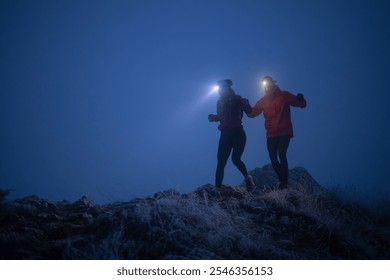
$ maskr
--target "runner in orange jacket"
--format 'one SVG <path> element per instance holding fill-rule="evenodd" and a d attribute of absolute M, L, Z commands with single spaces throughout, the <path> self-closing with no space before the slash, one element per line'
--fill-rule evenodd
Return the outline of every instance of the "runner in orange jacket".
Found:
<path fill-rule="evenodd" d="M 256 103 L 248 117 L 254 118 L 264 112 L 267 143 L 267 148 L 273 169 L 277 175 L 280 182 L 278 187 L 283 188 L 287 187 L 288 181 L 288 171 L 287 150 L 290 140 L 293 136 L 293 129 L 291 121 L 291 117 L 290 106 L 305 108 L 306 106 L 306 101 L 303 95 L 299 94 L 296 96 L 287 91 L 283 91 L 276 85 L 274 80 L 269 76 L 265 76 L 262 80 L 262 85 L 265 95 Z"/>

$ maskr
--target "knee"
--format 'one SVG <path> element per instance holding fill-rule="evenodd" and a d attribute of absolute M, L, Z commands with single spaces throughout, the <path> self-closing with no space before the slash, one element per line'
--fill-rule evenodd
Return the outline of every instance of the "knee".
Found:
<path fill-rule="evenodd" d="M 238 157 L 232 157 L 232 160 L 233 164 L 237 166 L 241 164 L 241 159 Z"/>

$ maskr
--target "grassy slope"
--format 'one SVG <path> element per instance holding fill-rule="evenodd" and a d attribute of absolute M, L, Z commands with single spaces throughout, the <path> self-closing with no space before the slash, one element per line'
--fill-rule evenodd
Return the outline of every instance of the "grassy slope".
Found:
<path fill-rule="evenodd" d="M 240 187 L 224 187 L 218 191 L 212 185 L 206 185 L 189 194 L 181 195 L 173 190 L 157 193 L 153 198 L 135 199 L 127 202 L 105 205 L 94 205 L 85 197 L 73 204 L 66 202 L 49 202 L 36 197 L 31 197 L 2 204 L 0 210 L 0 221 L 3 225 L 0 230 L 0 258 L 5 259 L 199 259 L 390 259 L 390 220 L 387 211 L 375 212 L 353 203 L 345 202 L 318 185 L 301 184 L 285 190 L 263 189 L 251 193 Z"/>

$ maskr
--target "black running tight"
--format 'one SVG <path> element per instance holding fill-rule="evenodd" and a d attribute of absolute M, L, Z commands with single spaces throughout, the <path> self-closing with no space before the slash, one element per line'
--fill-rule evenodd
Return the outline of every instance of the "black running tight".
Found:
<path fill-rule="evenodd" d="M 245 165 L 241 159 L 246 143 L 246 135 L 244 129 L 240 127 L 221 131 L 218 149 L 218 156 L 217 154 L 218 161 L 216 173 L 215 183 L 216 187 L 221 187 L 224 175 L 224 169 L 226 165 L 228 159 L 232 151 L 232 161 L 233 163 L 243 175 L 245 178 L 247 175 L 247 169 Z"/>
<path fill-rule="evenodd" d="M 280 183 L 287 185 L 288 181 L 288 170 L 287 151 L 291 137 L 289 136 L 278 136 L 280 137 L 267 138 L 267 147 L 272 166 L 279 179 Z M 279 155 L 279 160 L 277 159 Z"/>

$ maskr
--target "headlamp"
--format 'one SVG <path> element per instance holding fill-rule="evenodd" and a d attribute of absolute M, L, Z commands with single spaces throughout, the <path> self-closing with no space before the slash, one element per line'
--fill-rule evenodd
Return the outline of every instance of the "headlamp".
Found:
<path fill-rule="evenodd" d="M 270 76 L 265 76 L 262 78 L 261 85 L 264 90 L 270 89 L 268 88 L 272 88 L 276 81 Z"/>

